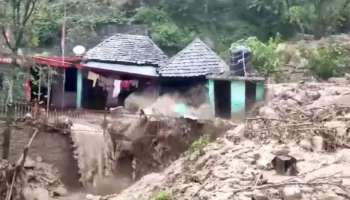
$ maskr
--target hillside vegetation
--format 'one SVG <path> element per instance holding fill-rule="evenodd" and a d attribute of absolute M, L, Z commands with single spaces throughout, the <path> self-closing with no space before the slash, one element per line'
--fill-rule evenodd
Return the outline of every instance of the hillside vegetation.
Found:
<path fill-rule="evenodd" d="M 83 34 L 93 31 L 97 26 L 110 23 L 127 24 L 142 24 L 147 26 L 153 39 L 164 49 L 171 54 L 182 48 L 195 37 L 199 36 L 207 40 L 221 55 L 225 55 L 232 42 L 254 35 L 262 41 L 267 41 L 271 37 L 278 35 L 283 39 L 289 39 L 297 33 L 311 34 L 318 38 L 329 35 L 348 31 L 350 26 L 350 0 L 311 0 L 307 1 L 301 0 L 248 0 L 244 1 L 238 0 L 105 0 L 101 1 L 93 0 L 80 1 L 76 0 L 65 0 L 67 13 L 67 28 L 70 33 Z M 55 39 L 60 38 L 64 6 L 64 0 L 40 0 L 32 20 L 32 24 L 29 28 L 31 34 L 28 41 L 31 46 L 43 46 L 48 45 Z"/>

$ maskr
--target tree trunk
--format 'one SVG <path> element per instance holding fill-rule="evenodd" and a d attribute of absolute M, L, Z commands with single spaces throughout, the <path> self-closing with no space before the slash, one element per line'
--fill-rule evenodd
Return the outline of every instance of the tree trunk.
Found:
<path fill-rule="evenodd" d="M 12 103 L 8 103 L 10 104 L 7 104 L 7 117 L 6 128 L 3 133 L 3 151 L 2 158 L 8 160 L 10 152 L 11 136 L 12 128 L 11 126 L 13 121 L 14 111 L 14 106 Z"/>

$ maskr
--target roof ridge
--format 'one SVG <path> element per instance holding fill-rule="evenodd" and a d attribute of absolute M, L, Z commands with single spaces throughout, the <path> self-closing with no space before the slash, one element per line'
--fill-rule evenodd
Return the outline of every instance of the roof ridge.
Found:
<path fill-rule="evenodd" d="M 130 36 L 137 36 L 151 38 L 147 35 L 136 34 L 124 33 L 117 33 L 111 36 L 111 37 L 119 35 Z"/>

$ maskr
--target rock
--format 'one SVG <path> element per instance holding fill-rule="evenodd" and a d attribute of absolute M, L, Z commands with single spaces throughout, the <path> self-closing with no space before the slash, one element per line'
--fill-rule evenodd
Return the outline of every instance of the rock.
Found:
<path fill-rule="evenodd" d="M 239 125 L 235 128 L 228 131 L 227 131 L 226 135 L 231 138 L 240 139 L 242 139 L 244 136 L 245 128 L 245 124 L 241 124 Z"/>
<path fill-rule="evenodd" d="M 278 174 L 285 175 L 291 175 L 293 176 L 297 174 L 297 169 L 296 165 L 297 161 L 294 157 L 286 155 L 279 155 L 281 156 L 276 156 L 272 161 L 273 168 L 275 169 Z"/>
<path fill-rule="evenodd" d="M 259 115 L 265 118 L 272 119 L 279 119 L 279 114 L 278 116 L 277 112 L 273 111 L 275 110 L 270 107 L 266 106 L 261 108 L 260 107 L 259 114 Z"/>
<path fill-rule="evenodd" d="M 339 136 L 345 136 L 347 133 L 347 126 L 345 122 L 341 121 L 329 121 L 331 122 L 327 122 L 323 125 L 328 128 L 329 128 L 333 129 L 332 128 L 337 130 L 338 137 Z"/>
<path fill-rule="evenodd" d="M 348 179 L 343 179 L 342 181 L 342 185 L 348 188 L 350 187 L 350 179 L 346 178 Z"/>
<path fill-rule="evenodd" d="M 24 188 L 22 193 L 23 195 L 25 200 L 49 200 L 52 198 L 50 198 L 48 190 L 47 190 L 43 188 L 36 188 L 32 189 L 32 188 L 27 187 L 25 188 Z"/>
<path fill-rule="evenodd" d="M 337 154 L 337 162 L 341 162 L 350 163 L 350 149 L 344 149 L 340 150 Z"/>
<path fill-rule="evenodd" d="M 91 194 L 87 194 L 86 196 L 86 200 L 99 200 L 102 198 L 100 196 L 96 196 Z"/>
<path fill-rule="evenodd" d="M 312 137 L 312 142 L 313 150 L 317 152 L 322 152 L 324 149 L 324 141 L 323 137 L 319 136 L 316 136 Z"/>
<path fill-rule="evenodd" d="M 34 118 L 33 117 L 31 113 L 26 113 L 24 117 L 26 120 L 30 120 Z"/>
<path fill-rule="evenodd" d="M 304 139 L 299 142 L 299 146 L 308 151 L 311 151 L 312 149 L 312 144 L 310 140 Z"/>
<path fill-rule="evenodd" d="M 290 148 L 286 145 L 281 145 L 283 146 L 279 146 L 275 148 L 272 152 L 273 154 L 277 156 L 280 155 L 288 155 L 290 152 Z"/>
<path fill-rule="evenodd" d="M 37 162 L 43 162 L 43 158 L 41 156 L 37 156 L 36 159 Z"/>
<path fill-rule="evenodd" d="M 56 196 L 66 196 L 68 193 L 67 189 L 63 186 L 61 185 L 57 187 L 53 190 L 53 195 Z"/>
<path fill-rule="evenodd" d="M 302 194 L 299 186 L 286 186 L 283 190 L 282 192 L 283 200 L 297 200 L 302 199 Z"/>
<path fill-rule="evenodd" d="M 269 199 L 266 194 L 265 194 L 261 191 L 259 190 L 255 190 L 257 191 L 254 191 L 252 196 L 252 200 L 269 200 Z"/>
<path fill-rule="evenodd" d="M 350 82 L 346 79 L 348 78 L 340 77 L 331 77 L 333 78 L 329 78 L 328 81 L 332 83 L 338 84 L 342 85 L 347 84 Z"/>
<path fill-rule="evenodd" d="M 257 168 L 263 170 L 269 170 L 273 169 L 272 161 L 275 156 L 272 154 L 268 152 L 262 152 L 264 153 L 260 153 L 259 156 L 255 156 L 255 158 L 259 159 L 256 162 Z"/>
<path fill-rule="evenodd" d="M 29 157 L 27 157 L 24 164 L 24 168 L 31 169 L 35 168 L 36 164 L 34 160 L 33 160 Z"/>
<path fill-rule="evenodd" d="M 333 193 L 327 193 L 323 195 L 320 197 L 320 199 L 325 200 L 343 200 L 343 198 Z"/>
<path fill-rule="evenodd" d="M 306 95 L 314 101 L 318 100 L 321 96 L 321 94 L 319 92 L 315 91 L 309 91 L 306 93 L 308 94 Z"/>

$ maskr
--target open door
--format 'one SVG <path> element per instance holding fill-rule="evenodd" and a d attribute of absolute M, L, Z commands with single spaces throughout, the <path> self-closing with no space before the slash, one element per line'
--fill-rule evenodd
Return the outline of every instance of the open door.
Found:
<path fill-rule="evenodd" d="M 247 81 L 246 84 L 246 110 L 250 110 L 256 101 L 255 102 L 256 98 L 256 82 L 251 82 Z"/>
<path fill-rule="evenodd" d="M 228 81 L 215 81 L 214 84 L 214 90 L 215 100 L 214 98 L 215 104 L 215 115 L 218 117 L 227 118 L 231 118 L 231 91 L 230 82 Z"/>

